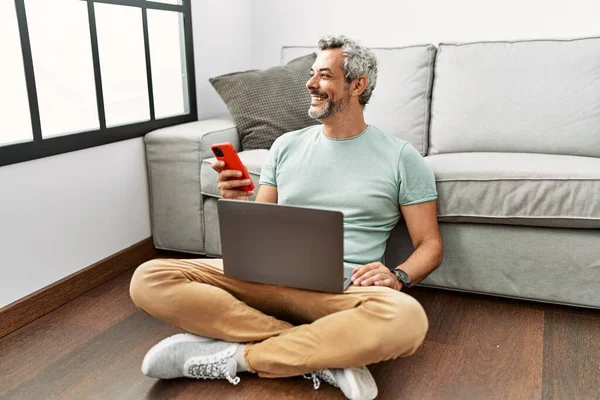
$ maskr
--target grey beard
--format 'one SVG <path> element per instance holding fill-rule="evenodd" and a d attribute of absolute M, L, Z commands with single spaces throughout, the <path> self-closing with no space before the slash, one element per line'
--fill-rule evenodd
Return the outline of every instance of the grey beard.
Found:
<path fill-rule="evenodd" d="M 313 110 L 309 108 L 308 115 L 312 118 L 317 120 L 321 120 L 334 115 L 339 112 L 345 109 L 348 105 L 349 99 L 345 97 L 340 102 L 336 103 L 328 99 L 326 106 L 320 110 Z"/>

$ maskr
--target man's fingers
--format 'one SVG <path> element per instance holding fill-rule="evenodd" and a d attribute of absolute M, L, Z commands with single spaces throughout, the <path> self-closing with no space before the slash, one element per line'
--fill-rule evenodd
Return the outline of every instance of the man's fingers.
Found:
<path fill-rule="evenodd" d="M 382 264 L 378 263 L 377 265 L 373 264 L 366 265 L 363 270 L 359 271 L 353 275 L 352 279 L 355 284 L 356 285 L 360 284 L 360 280 L 361 281 L 368 278 L 380 273 L 387 271 L 387 267 L 383 266 Z"/>
<path fill-rule="evenodd" d="M 219 173 L 221 172 L 225 164 L 224 162 L 217 160 L 211 164 L 211 166 L 212 168 Z"/>
<path fill-rule="evenodd" d="M 363 286 L 370 286 L 375 284 L 375 282 L 382 281 L 387 281 L 388 277 L 388 275 L 383 273 L 379 273 L 377 274 L 372 276 L 366 279 L 361 280 L 360 284 L 358 285 Z"/>
<path fill-rule="evenodd" d="M 219 173 L 218 180 L 219 181 L 225 181 L 229 180 L 233 178 L 239 178 L 242 176 L 242 172 L 238 170 L 223 170 Z"/>
<path fill-rule="evenodd" d="M 353 273 L 352 279 L 355 279 L 361 276 L 365 273 L 371 270 L 378 268 L 381 264 L 378 262 L 373 262 L 375 263 L 371 263 L 364 265 L 359 266 L 354 268 Z"/>
<path fill-rule="evenodd" d="M 236 188 L 249 185 L 251 182 L 251 180 L 227 180 L 229 181 L 225 181 L 219 182 L 218 187 L 220 191 L 235 189 Z"/>
<path fill-rule="evenodd" d="M 223 198 L 226 199 L 248 200 L 254 193 L 253 191 L 249 192 L 247 192 L 239 190 L 226 190 L 221 192 Z"/>
<path fill-rule="evenodd" d="M 353 270 L 353 274 L 351 278 L 352 281 L 354 281 L 360 277 L 365 273 L 369 271 L 369 270 L 366 265 L 365 265 L 358 267 Z"/>
<path fill-rule="evenodd" d="M 379 273 L 376 269 L 371 269 L 373 270 L 368 270 L 364 272 L 360 275 L 356 276 L 354 280 L 355 284 L 360 284 L 360 282 L 373 276 Z"/>
<path fill-rule="evenodd" d="M 376 286 L 381 286 L 392 287 L 393 281 L 390 279 L 386 279 L 378 281 L 377 281 L 373 284 Z"/>
<path fill-rule="evenodd" d="M 373 262 L 364 265 L 360 265 L 354 268 L 353 273 L 354 273 L 360 270 L 368 270 L 379 267 L 384 265 L 379 262 Z"/>
<path fill-rule="evenodd" d="M 223 169 L 226 164 L 222 161 L 217 160 L 210 165 L 218 174 L 217 180 L 218 184 L 218 188 L 223 198 L 228 199 L 248 200 L 252 196 L 254 195 L 254 191 L 246 191 L 242 190 L 242 187 L 250 185 L 252 181 L 248 179 L 238 179 L 242 177 L 242 171 L 236 170 Z"/>
<path fill-rule="evenodd" d="M 368 286 L 374 283 L 375 281 L 380 280 L 387 278 L 387 276 L 380 271 L 374 270 L 376 271 L 371 271 L 367 274 L 364 275 L 355 281 L 355 284 L 358 285 L 364 286 Z"/>

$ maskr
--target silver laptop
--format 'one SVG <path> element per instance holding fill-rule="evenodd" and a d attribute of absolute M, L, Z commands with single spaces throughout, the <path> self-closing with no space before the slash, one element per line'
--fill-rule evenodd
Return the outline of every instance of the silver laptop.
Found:
<path fill-rule="evenodd" d="M 279 285 L 331 293 L 341 293 L 350 285 L 353 266 L 344 266 L 343 253 L 343 214 L 339 212 L 266 203 L 219 199 L 218 209 L 224 273 L 226 277 L 255 282 Z"/>

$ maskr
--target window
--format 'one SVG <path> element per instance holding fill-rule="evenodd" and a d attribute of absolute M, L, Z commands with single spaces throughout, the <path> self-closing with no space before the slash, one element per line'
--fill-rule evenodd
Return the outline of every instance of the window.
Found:
<path fill-rule="evenodd" d="M 142 9 L 105 4 L 95 4 L 96 23 L 106 119 L 107 126 L 112 126 L 135 122 L 144 121 L 150 119 L 149 104 L 149 97 L 146 73 L 146 64 L 142 18 Z"/>
<path fill-rule="evenodd" d="M 0 146 L 7 144 L 32 141 L 33 137 L 25 77 L 19 37 L 19 31 L 14 3 L 7 1 L 0 1 L 0 54 L 3 54 L 2 69 L 0 76 L 0 87 L 4 89 L 0 91 L 0 120 L 9 128 L 0 130 Z"/>
<path fill-rule="evenodd" d="M 6 56 L 0 66 L 0 117 L 4 124 L 0 132 L 0 166 L 39 158 L 143 136 L 148 132 L 163 127 L 197 120 L 193 63 L 190 2 L 178 0 L 145 1 L 141 0 L 0 0 L 0 53 Z"/>
<path fill-rule="evenodd" d="M 165 117 L 189 112 L 189 108 L 187 100 L 187 86 L 185 68 L 185 52 L 181 52 L 182 46 L 173 46 L 172 43 L 180 43 L 183 37 L 181 15 L 170 11 L 148 10 L 148 18 L 151 60 L 152 64 L 152 79 L 154 91 L 154 100 L 156 117 Z"/>
<path fill-rule="evenodd" d="M 25 0 L 27 20 L 31 49 L 42 135 L 43 138 L 91 130 L 100 129 L 94 80 L 94 74 L 89 25 L 86 2 L 58 0 L 51 1 L 43 0 Z"/>

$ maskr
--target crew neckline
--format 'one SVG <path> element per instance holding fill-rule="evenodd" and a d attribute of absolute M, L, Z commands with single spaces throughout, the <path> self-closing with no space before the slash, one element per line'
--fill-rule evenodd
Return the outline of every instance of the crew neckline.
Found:
<path fill-rule="evenodd" d="M 328 140 L 339 142 L 349 141 L 357 139 L 364 135 L 371 126 L 371 125 L 367 124 L 367 127 L 361 132 L 359 134 L 352 137 L 346 138 L 333 138 L 328 136 L 324 133 L 323 126 L 320 127 L 321 135 Z"/>

